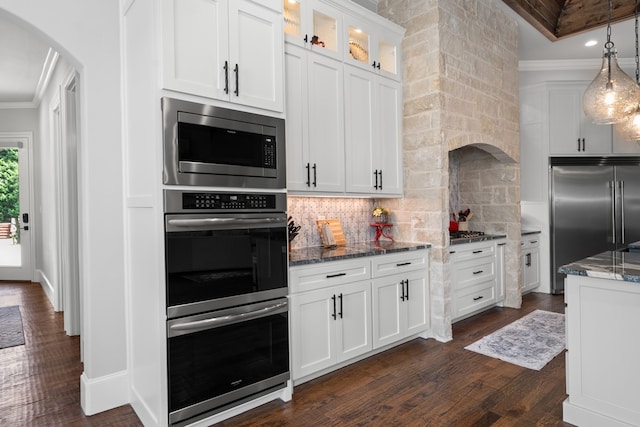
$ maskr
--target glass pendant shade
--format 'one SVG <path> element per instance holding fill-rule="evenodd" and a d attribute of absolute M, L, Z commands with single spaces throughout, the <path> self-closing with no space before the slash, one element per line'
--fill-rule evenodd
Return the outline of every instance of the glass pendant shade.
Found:
<path fill-rule="evenodd" d="M 621 120 L 636 109 L 640 96 L 640 89 L 634 80 L 623 71 L 618 65 L 616 52 L 612 50 L 609 54 L 605 51 L 601 69 L 597 76 L 587 88 L 583 97 L 583 108 L 586 115 L 596 124 L 613 124 Z M 608 57 L 610 54 L 610 62 Z M 609 63 L 611 68 L 609 71 Z"/>
<path fill-rule="evenodd" d="M 622 139 L 629 141 L 635 141 L 640 140 L 640 105 L 637 105 L 635 110 L 621 121 L 615 124 L 615 129 L 618 133 Z"/>

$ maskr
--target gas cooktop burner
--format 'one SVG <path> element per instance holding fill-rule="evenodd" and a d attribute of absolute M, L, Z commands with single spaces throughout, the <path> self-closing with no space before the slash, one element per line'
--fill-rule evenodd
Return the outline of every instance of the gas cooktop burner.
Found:
<path fill-rule="evenodd" d="M 450 237 L 451 239 L 464 238 L 471 238 L 483 236 L 485 235 L 485 233 L 480 231 L 450 231 Z"/>

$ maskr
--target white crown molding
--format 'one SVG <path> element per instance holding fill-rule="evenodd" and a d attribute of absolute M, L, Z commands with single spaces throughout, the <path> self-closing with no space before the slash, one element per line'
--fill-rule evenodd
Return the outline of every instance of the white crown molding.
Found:
<path fill-rule="evenodd" d="M 592 59 L 581 59 L 559 60 L 523 60 L 519 61 L 519 71 L 554 71 L 577 70 L 599 70 L 602 64 L 602 58 L 594 58 Z M 620 58 L 617 63 L 622 67 L 630 67 L 635 68 L 635 59 Z"/>
<path fill-rule="evenodd" d="M 0 102 L 0 109 L 29 109 L 38 108 L 38 104 L 37 104 L 33 102 Z"/>
<path fill-rule="evenodd" d="M 0 109 L 29 109 L 38 108 L 41 100 L 46 90 L 60 55 L 50 47 L 45 58 L 40 77 L 36 87 L 32 101 L 28 102 L 0 102 Z"/>
<path fill-rule="evenodd" d="M 372 11 L 377 13 L 378 0 L 351 0 L 351 1 L 360 5 Z"/>
<path fill-rule="evenodd" d="M 50 79 L 52 75 L 58 60 L 59 56 L 58 52 L 57 52 L 50 47 L 44 62 L 42 70 L 35 92 L 34 97 L 32 102 L 38 106 L 46 90 Z"/>

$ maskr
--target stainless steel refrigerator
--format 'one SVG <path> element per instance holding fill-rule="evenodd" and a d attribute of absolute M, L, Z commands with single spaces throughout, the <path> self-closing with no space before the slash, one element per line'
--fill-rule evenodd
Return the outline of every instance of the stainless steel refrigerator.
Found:
<path fill-rule="evenodd" d="M 564 275 L 557 272 L 558 268 L 565 264 L 609 250 L 619 250 L 634 242 L 640 241 L 640 158 L 551 158 L 550 185 L 551 267 L 551 292 L 555 294 L 564 293 Z"/>

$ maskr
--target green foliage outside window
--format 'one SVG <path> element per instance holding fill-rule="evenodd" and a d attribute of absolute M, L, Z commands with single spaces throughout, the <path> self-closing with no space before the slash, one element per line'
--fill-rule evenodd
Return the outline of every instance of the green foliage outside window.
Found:
<path fill-rule="evenodd" d="M 10 222 L 11 218 L 16 218 L 19 214 L 19 198 L 18 153 L 17 149 L 6 149 L 0 149 L 0 222 Z"/>

